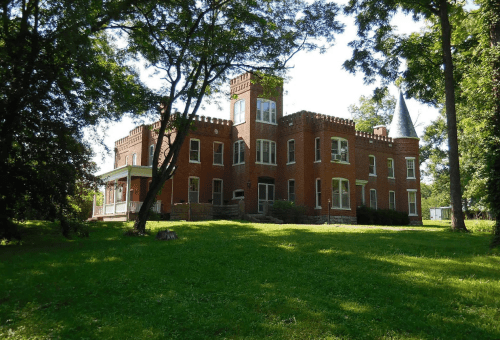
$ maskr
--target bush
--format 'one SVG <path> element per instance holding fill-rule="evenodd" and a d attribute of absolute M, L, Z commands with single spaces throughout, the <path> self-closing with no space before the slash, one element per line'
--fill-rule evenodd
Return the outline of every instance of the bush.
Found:
<path fill-rule="evenodd" d="M 285 223 L 300 223 L 306 214 L 307 208 L 304 206 L 297 205 L 293 202 L 282 200 L 274 201 L 272 208 L 269 210 L 272 216 L 281 220 Z"/>
<path fill-rule="evenodd" d="M 408 215 L 404 212 L 400 212 L 393 210 L 388 209 L 384 210 L 380 209 L 380 210 L 375 209 L 364 206 L 357 208 L 356 213 L 357 219 L 357 223 L 361 225 L 408 225 L 410 222 Z"/>

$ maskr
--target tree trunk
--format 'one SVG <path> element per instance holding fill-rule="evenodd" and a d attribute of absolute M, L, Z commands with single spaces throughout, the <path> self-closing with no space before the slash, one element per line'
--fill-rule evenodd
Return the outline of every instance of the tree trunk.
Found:
<path fill-rule="evenodd" d="M 151 209 L 155 201 L 156 196 L 162 187 L 166 180 L 164 181 L 159 180 L 160 175 L 156 176 L 158 177 L 152 179 L 151 186 L 146 195 L 146 197 L 142 205 L 140 210 L 134 223 L 134 229 L 138 231 L 141 235 L 145 233 L 146 223 Z"/>
<path fill-rule="evenodd" d="M 493 113 L 491 121 L 492 132 L 489 153 L 489 177 L 488 181 L 489 199 L 490 207 L 495 219 L 494 236 L 491 244 L 491 248 L 500 246 L 500 142 L 498 138 L 500 138 L 500 20 L 499 16 L 500 10 L 500 0 L 490 0 L 487 4 L 486 11 L 491 20 L 490 25 L 490 32 L 491 46 L 494 56 L 492 62 L 493 76 L 493 96 L 494 100 Z"/>
<path fill-rule="evenodd" d="M 466 231 L 462 209 L 462 201 L 460 176 L 459 159 L 457 132 L 457 123 L 455 103 L 455 88 L 453 72 L 453 63 L 451 49 L 451 27 L 448 16 L 448 5 L 446 0 L 440 0 L 440 21 L 442 33 L 442 42 L 443 58 L 445 78 L 445 102 L 447 121 L 447 126 L 449 150 L 450 191 L 452 211 L 452 229 L 457 230 L 462 230 Z"/>

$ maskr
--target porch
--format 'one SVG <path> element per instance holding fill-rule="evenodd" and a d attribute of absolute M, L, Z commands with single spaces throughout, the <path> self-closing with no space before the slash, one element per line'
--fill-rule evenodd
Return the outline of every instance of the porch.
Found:
<path fill-rule="evenodd" d="M 137 200 L 138 196 L 137 194 L 134 201 L 132 195 L 134 190 L 131 186 L 132 177 L 140 177 L 151 178 L 152 174 L 152 167 L 142 166 L 135 166 L 127 165 L 102 174 L 99 176 L 106 184 L 106 188 L 102 205 L 97 205 L 95 195 L 93 204 L 92 219 L 96 219 L 120 221 L 128 221 L 133 219 L 133 215 L 137 214 L 144 203 Z M 162 202 L 158 199 L 150 210 L 158 213 L 162 213 Z"/>

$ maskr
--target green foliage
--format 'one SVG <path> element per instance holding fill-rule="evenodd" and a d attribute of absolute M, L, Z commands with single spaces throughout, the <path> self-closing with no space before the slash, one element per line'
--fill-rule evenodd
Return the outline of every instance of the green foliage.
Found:
<path fill-rule="evenodd" d="M 489 235 L 484 233 L 448 233 L 434 222 L 420 228 L 309 226 L 252 224 L 243 222 L 210 221 L 205 223 L 169 222 L 151 223 L 151 234 L 143 237 L 127 237 L 123 235 L 131 223 L 101 222 L 90 225 L 90 238 L 63 239 L 57 227 L 45 223 L 29 223 L 21 227 L 24 241 L 21 246 L 0 246 L 1 279 L 0 284 L 0 339 L 224 339 L 500 339 L 497 321 L 500 283 L 499 258 L 487 249 Z M 180 239 L 173 241 L 155 241 L 156 231 L 168 229 L 176 232 Z"/>
<path fill-rule="evenodd" d="M 276 200 L 273 204 L 271 211 L 271 215 L 281 220 L 285 223 L 299 223 L 303 222 L 303 220 L 307 211 L 307 207 L 299 205 L 297 205 L 293 202 L 288 201 L 284 200 Z"/>
<path fill-rule="evenodd" d="M 388 209 L 375 209 L 364 206 L 360 206 L 362 207 L 357 207 L 356 211 L 357 223 L 360 225 L 389 225 L 387 226 L 409 225 L 410 221 L 407 213 L 403 212 L 399 212 L 394 210 Z"/>
<path fill-rule="evenodd" d="M 449 206 L 449 193 L 447 189 L 449 185 L 447 182 L 439 184 L 437 181 L 432 184 L 427 184 L 421 181 L 421 209 L 422 219 L 430 220 L 430 208 L 436 207 L 440 207 Z"/>
<path fill-rule="evenodd" d="M 91 150 L 83 141 L 83 128 L 95 126 L 103 120 L 117 119 L 127 112 L 141 113 L 150 110 L 151 105 L 155 105 L 154 96 L 142 86 L 136 73 L 127 65 L 127 57 L 112 46 L 111 37 L 102 31 L 115 20 L 124 19 L 132 2 L 112 0 L 104 2 L 93 0 L 88 1 L 76 0 L 23 1 L 5 0 L 0 9 L 0 155 L 0 167 L 2 174 L 0 185 L 0 236 L 8 220 L 24 217 L 26 211 L 36 211 L 45 218 L 61 218 L 71 207 L 67 198 L 74 195 L 77 180 L 92 180 Z"/>
<path fill-rule="evenodd" d="M 396 104 L 396 100 L 394 96 L 390 95 L 387 89 L 384 89 L 381 99 L 374 96 L 370 97 L 361 96 L 359 100 L 359 106 L 351 105 L 348 108 L 349 113 L 356 124 L 356 130 L 371 133 L 373 133 L 374 126 L 380 125 L 384 125 L 388 128 L 391 123 Z"/>

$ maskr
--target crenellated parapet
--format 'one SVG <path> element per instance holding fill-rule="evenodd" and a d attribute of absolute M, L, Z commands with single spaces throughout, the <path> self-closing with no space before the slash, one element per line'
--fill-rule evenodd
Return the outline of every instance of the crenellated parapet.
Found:
<path fill-rule="evenodd" d="M 386 136 L 364 132 L 362 131 L 356 131 L 356 146 L 360 148 L 377 150 L 378 151 L 393 152 L 394 150 L 393 146 L 394 142 L 392 138 Z"/>
<path fill-rule="evenodd" d="M 149 127 L 145 125 L 141 125 L 129 131 L 129 135 L 116 141 L 115 142 L 115 148 L 122 149 L 126 148 L 129 146 L 141 141 L 145 132 L 146 132 Z"/>
<path fill-rule="evenodd" d="M 355 124 L 352 120 L 306 111 L 304 110 L 293 114 L 282 117 L 279 121 L 280 129 L 280 133 L 287 134 L 308 129 L 314 132 L 325 130 L 336 132 L 341 132 L 347 134 L 353 134 L 355 131 Z"/>

